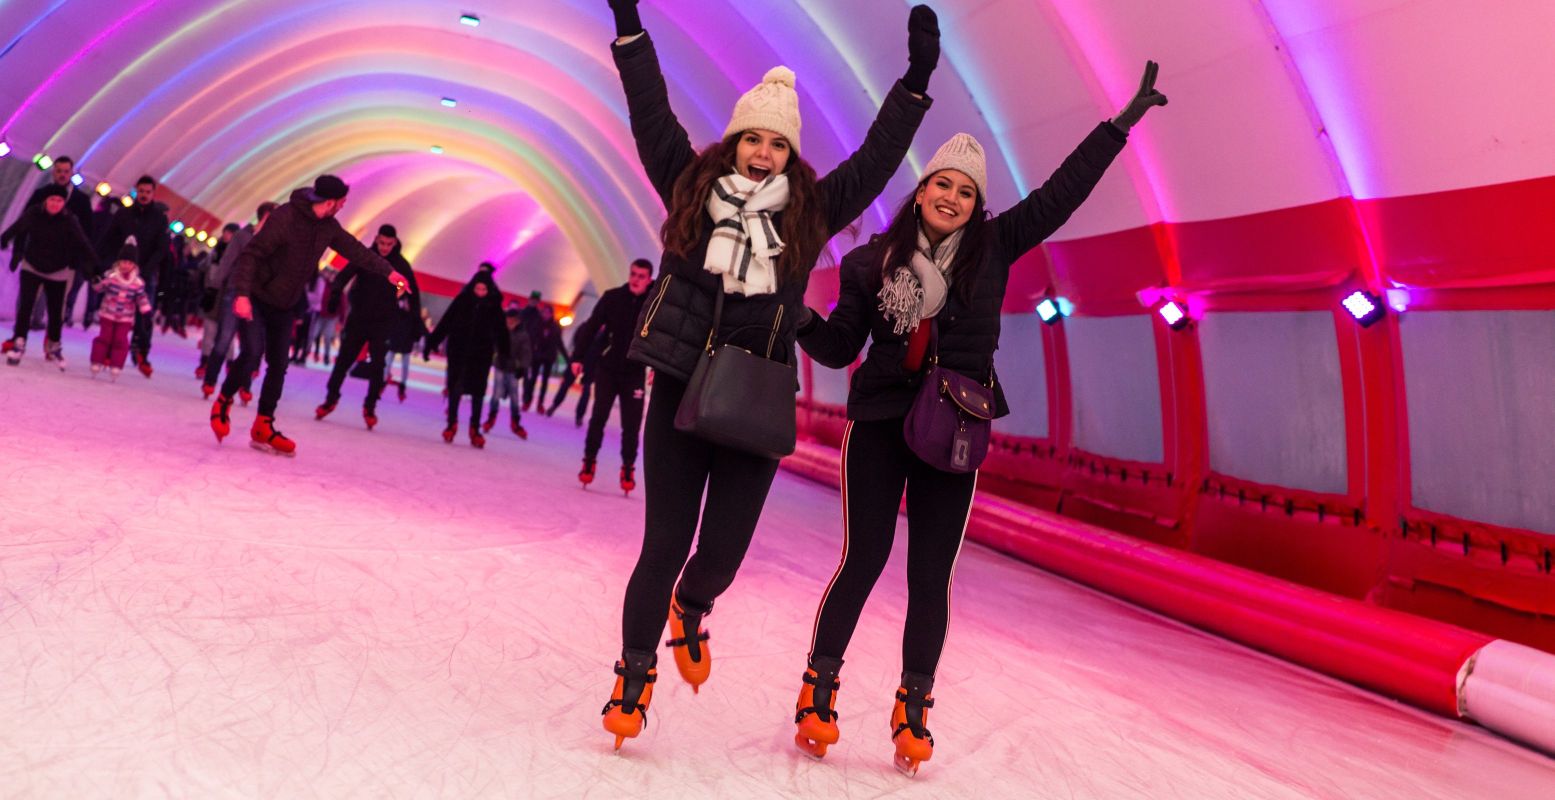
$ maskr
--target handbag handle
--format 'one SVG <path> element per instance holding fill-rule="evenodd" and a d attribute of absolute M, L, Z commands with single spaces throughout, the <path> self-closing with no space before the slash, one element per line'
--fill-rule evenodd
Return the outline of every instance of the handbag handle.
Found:
<path fill-rule="evenodd" d="M 720 288 L 715 299 L 715 309 L 705 348 L 706 352 L 710 354 L 713 352 L 716 334 L 720 326 L 725 294 Z M 784 305 L 780 302 L 771 331 L 765 357 L 770 360 L 780 329 L 781 323 L 784 313 Z"/>

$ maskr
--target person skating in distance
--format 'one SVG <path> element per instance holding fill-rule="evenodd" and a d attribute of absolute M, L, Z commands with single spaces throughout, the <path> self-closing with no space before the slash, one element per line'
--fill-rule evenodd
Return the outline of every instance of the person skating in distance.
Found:
<path fill-rule="evenodd" d="M 284 388 L 295 324 L 309 279 L 316 277 L 324 250 L 331 249 L 368 273 L 386 278 L 401 292 L 409 290 L 408 281 L 393 270 L 388 261 L 347 233 L 335 217 L 345 204 L 350 189 L 338 176 L 322 175 L 311 188 L 293 190 L 288 202 L 276 208 L 238 257 L 232 277 L 235 289 L 234 315 L 250 322 L 248 336 L 263 336 L 263 356 L 266 367 L 256 419 L 251 429 L 251 446 L 264 452 L 294 457 L 296 444 L 275 428 L 275 413 Z M 258 368 L 259 348 L 255 346 L 236 368 L 230 369 L 210 413 L 211 427 L 219 442 L 230 434 L 232 398 L 242 383 L 241 376 Z"/>
<path fill-rule="evenodd" d="M 595 370 L 594 400 L 579 479 L 587 487 L 594 479 L 596 462 L 612 407 L 619 398 L 621 429 L 621 463 L 618 485 L 627 495 L 636 488 L 635 469 L 646 389 L 646 366 L 626 358 L 652 279 L 653 264 L 642 258 L 630 264 L 628 283 L 609 290 L 602 295 L 574 338 L 573 357 L 569 367 L 573 377 L 581 377 L 585 368 L 584 359 L 592 349 L 596 338 L 604 338 L 607 342 Z"/>

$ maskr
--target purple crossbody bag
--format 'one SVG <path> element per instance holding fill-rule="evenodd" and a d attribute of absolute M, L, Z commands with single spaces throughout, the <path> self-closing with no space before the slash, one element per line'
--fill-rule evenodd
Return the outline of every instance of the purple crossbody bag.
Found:
<path fill-rule="evenodd" d="M 935 320 L 932 324 L 930 354 L 918 393 L 904 423 L 904 437 L 910 449 L 922 460 L 936 469 L 952 473 L 969 473 L 977 470 L 986 458 L 995 408 L 992 379 L 985 385 L 952 370 L 940 367 L 938 361 L 938 326 Z"/>

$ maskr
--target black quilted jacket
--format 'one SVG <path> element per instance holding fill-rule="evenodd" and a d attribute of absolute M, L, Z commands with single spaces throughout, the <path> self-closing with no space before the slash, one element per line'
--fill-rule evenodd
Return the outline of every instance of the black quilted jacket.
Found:
<path fill-rule="evenodd" d="M 991 219 L 991 235 L 982 266 L 969 276 L 974 283 L 966 300 L 954 286 L 939 316 L 939 365 L 984 382 L 994 378 L 998 417 L 1010 411 L 994 374 L 993 356 L 999 342 L 1002 307 L 1011 264 L 1058 229 L 1085 200 L 1126 142 L 1124 133 L 1105 121 L 1084 139 L 1046 183 L 1015 206 Z M 853 374 L 847 405 L 850 420 L 881 420 L 905 417 L 916 395 L 918 375 L 903 368 L 909 336 L 896 334 L 879 309 L 878 293 L 883 283 L 876 267 L 882 240 L 878 237 L 845 255 L 841 267 L 839 300 L 827 320 L 815 313 L 799 332 L 799 345 L 821 365 L 842 369 L 855 361 L 867 340 L 872 340 L 863 364 Z"/>
<path fill-rule="evenodd" d="M 706 271 L 703 266 L 712 225 L 708 225 L 697 248 L 684 258 L 665 252 L 659 266 L 658 277 L 639 318 L 628 357 L 683 381 L 688 380 L 710 331 L 716 293 L 722 291 L 721 277 Z M 898 82 L 891 90 L 860 148 L 837 168 L 820 179 L 818 188 L 829 235 L 835 235 L 857 218 L 882 191 L 903 160 L 931 99 L 915 97 Z M 670 106 L 666 86 L 651 39 L 645 36 L 612 48 L 628 101 L 631 126 L 645 171 L 666 207 L 670 204 L 674 183 L 697 155 Z M 780 331 L 772 358 L 794 362 L 795 325 L 806 286 L 801 282 L 779 287 L 775 294 L 758 296 L 727 294 L 718 340 L 764 354 L 774 323 Z"/>

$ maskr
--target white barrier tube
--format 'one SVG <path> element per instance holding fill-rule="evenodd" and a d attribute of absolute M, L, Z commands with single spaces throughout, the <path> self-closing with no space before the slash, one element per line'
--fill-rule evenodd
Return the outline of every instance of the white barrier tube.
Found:
<path fill-rule="evenodd" d="M 1471 661 L 1460 686 L 1460 706 L 1464 714 L 1478 723 L 1505 736 L 1555 755 L 1555 655 L 1503 640 L 1497 640 L 1482 648 Z"/>

